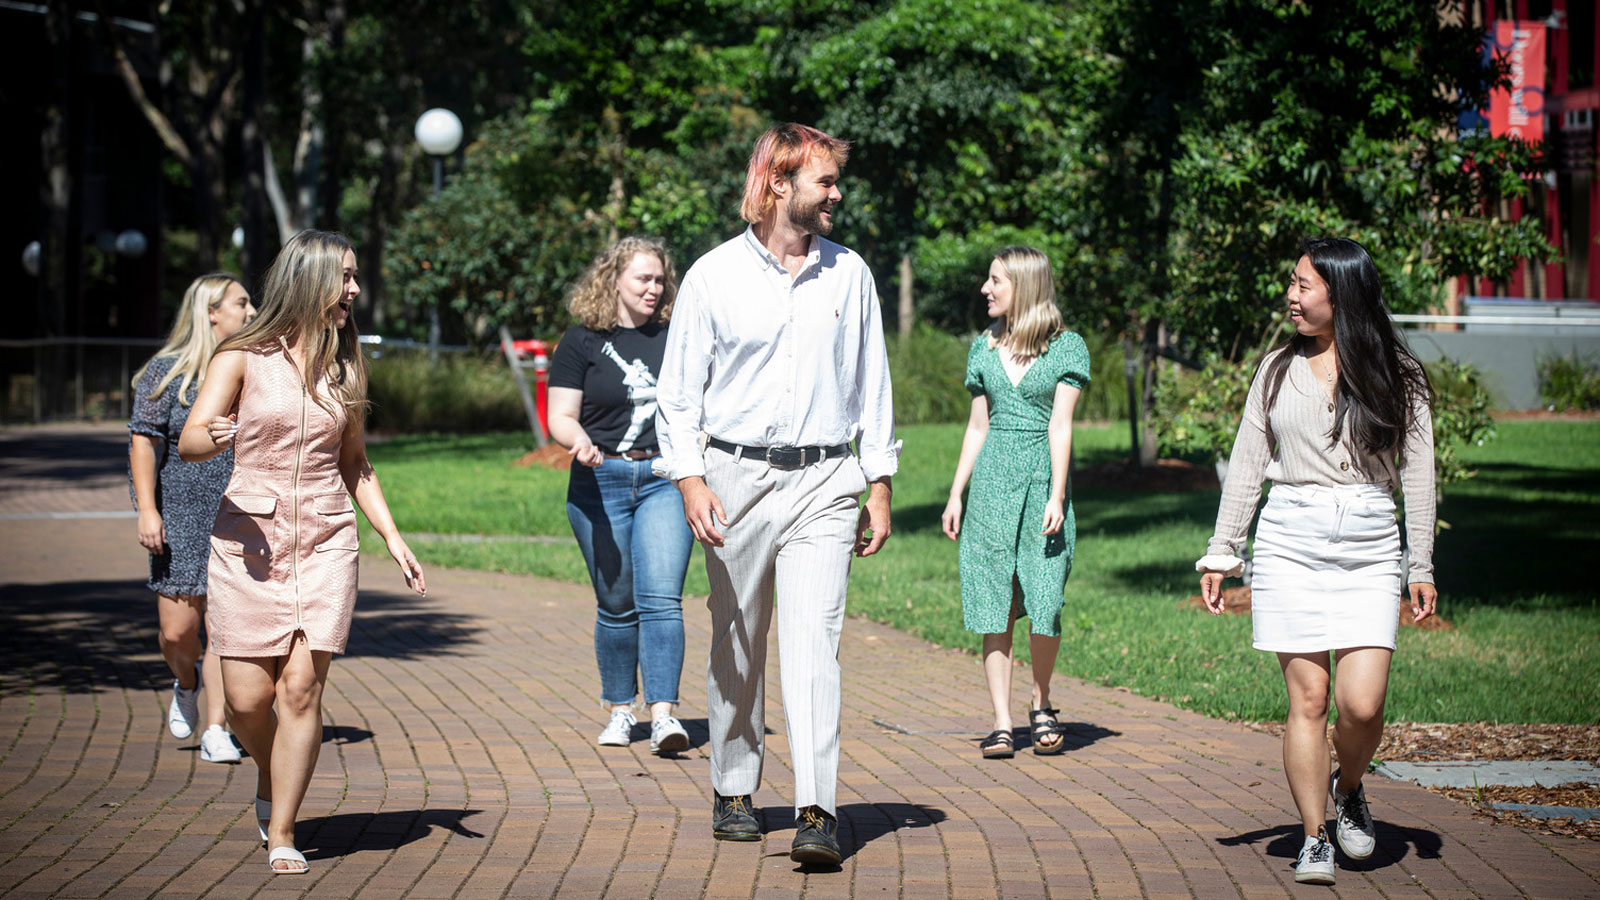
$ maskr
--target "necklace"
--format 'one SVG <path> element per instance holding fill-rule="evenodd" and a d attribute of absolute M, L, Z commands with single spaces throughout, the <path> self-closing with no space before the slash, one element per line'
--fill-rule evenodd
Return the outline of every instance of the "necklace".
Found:
<path fill-rule="evenodd" d="M 1330 368 L 1324 367 L 1320 365 L 1322 357 L 1318 356 L 1317 360 L 1319 364 L 1318 368 L 1325 368 L 1324 372 L 1323 372 L 1326 382 L 1330 384 L 1333 383 L 1336 371 L 1336 364 Z"/>

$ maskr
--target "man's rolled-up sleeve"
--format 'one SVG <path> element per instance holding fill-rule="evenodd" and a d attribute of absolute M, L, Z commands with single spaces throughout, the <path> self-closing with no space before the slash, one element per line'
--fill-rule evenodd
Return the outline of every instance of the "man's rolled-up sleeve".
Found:
<path fill-rule="evenodd" d="M 864 318 L 862 357 L 857 373 L 857 395 L 861 401 L 860 421 L 859 456 L 864 475 L 869 482 L 892 476 L 897 470 L 901 443 L 896 440 L 891 380 L 882 323 L 881 309 L 874 280 L 869 270 L 863 269 L 861 300 Z"/>
<path fill-rule="evenodd" d="M 673 480 L 704 475 L 705 468 L 699 441 L 714 336 L 704 309 L 704 286 L 692 270 L 685 278 L 676 298 L 657 389 L 656 429 L 661 455 L 652 465 L 653 474 Z"/>

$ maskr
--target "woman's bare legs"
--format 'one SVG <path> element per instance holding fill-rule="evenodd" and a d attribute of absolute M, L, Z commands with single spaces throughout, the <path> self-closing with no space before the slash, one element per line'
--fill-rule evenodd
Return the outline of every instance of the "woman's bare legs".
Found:
<path fill-rule="evenodd" d="M 1330 664 L 1328 652 L 1301 654 L 1279 652 L 1278 656 L 1288 690 L 1289 710 L 1283 744 L 1283 762 L 1290 789 L 1307 837 L 1314 837 L 1325 824 L 1329 762 L 1326 741 Z"/>
<path fill-rule="evenodd" d="M 1043 709 L 1049 707 L 1049 688 L 1061 642 L 1061 637 L 1030 634 L 1029 641 L 1033 678 L 1032 705 L 1029 709 Z M 1054 732 L 1045 736 L 1037 742 L 1039 749 L 1052 749 L 1065 739 L 1060 732 Z"/>
<path fill-rule="evenodd" d="M 221 662 L 219 657 L 205 649 L 201 641 L 201 630 L 206 608 L 206 595 L 187 595 L 173 596 L 158 594 L 159 643 L 164 659 L 181 687 L 189 691 L 195 687 L 195 663 L 203 661 L 203 680 L 206 685 L 204 719 L 200 732 L 212 725 L 226 725 L 226 703 L 222 683 Z"/>
<path fill-rule="evenodd" d="M 294 823 L 320 752 L 322 727 L 321 698 L 332 656 L 331 652 L 310 650 L 302 633 L 296 635 L 288 656 L 275 659 L 229 659 L 224 678 L 236 733 L 258 766 L 258 796 L 272 799 L 272 814 L 267 829 L 269 850 L 284 846 L 294 847 Z M 278 860 L 275 865 L 279 870 L 303 867 L 294 860 Z"/>
<path fill-rule="evenodd" d="M 986 634 L 982 636 L 981 650 L 985 674 L 994 714 L 992 729 L 1010 734 L 1013 728 L 1009 696 L 1012 680 L 1012 664 L 1013 635 L 1015 624 L 1022 610 L 1020 590 L 1014 585 L 1013 603 L 1008 615 L 1008 622 L 1004 633 Z"/>
<path fill-rule="evenodd" d="M 257 798 L 272 799 L 272 757 L 277 727 L 277 717 L 274 709 L 277 674 L 282 658 L 230 658 L 222 659 L 223 680 L 230 720 L 236 737 L 258 768 Z"/>
<path fill-rule="evenodd" d="M 1357 788 L 1381 740 L 1384 723 L 1384 706 L 1393 651 L 1383 647 L 1364 647 L 1335 651 L 1336 671 L 1334 694 L 1337 717 L 1333 732 L 1333 742 L 1340 769 L 1339 793 L 1349 795 Z"/>
<path fill-rule="evenodd" d="M 203 596 L 173 596 L 158 594 L 159 645 L 163 656 L 180 687 L 189 690 L 195 689 L 195 666 L 201 659 L 203 652 L 200 636 L 205 600 Z"/>

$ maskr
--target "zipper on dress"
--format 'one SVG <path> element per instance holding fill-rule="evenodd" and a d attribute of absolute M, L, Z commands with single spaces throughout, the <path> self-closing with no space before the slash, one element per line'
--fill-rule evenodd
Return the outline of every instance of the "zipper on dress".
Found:
<path fill-rule="evenodd" d="M 295 601 L 295 619 L 296 631 L 303 631 L 300 584 L 298 573 L 300 538 L 300 503 L 299 480 L 306 428 L 308 391 L 302 376 L 302 397 L 300 426 L 292 486 L 292 503 L 294 511 L 294 535 L 291 562 Z"/>

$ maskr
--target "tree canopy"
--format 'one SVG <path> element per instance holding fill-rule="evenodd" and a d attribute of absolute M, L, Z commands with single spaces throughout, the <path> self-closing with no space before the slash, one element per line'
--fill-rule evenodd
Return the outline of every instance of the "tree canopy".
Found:
<path fill-rule="evenodd" d="M 1298 239 L 1319 232 L 1357 237 L 1374 252 L 1395 310 L 1428 308 L 1454 275 L 1504 279 L 1520 259 L 1552 256 L 1535 220 L 1511 221 L 1502 212 L 1543 169 L 1540 147 L 1462 130 L 1458 122 L 1506 72 L 1483 61 L 1480 31 L 1432 0 L 1283 3 L 1276 0 L 1108 0 L 1094 4 L 1021 0 L 468 0 L 443 12 L 416 1 L 303 0 L 264 7 L 263 159 L 228 151 L 246 132 L 234 101 L 217 108 L 232 119 L 194 128 L 179 85 L 147 95 L 153 124 L 191 174 L 203 257 L 217 254 L 224 223 L 271 200 L 275 233 L 309 225 L 349 230 L 381 281 L 366 319 L 389 333 L 417 329 L 437 305 L 450 337 L 479 340 L 503 323 L 525 333 L 555 334 L 565 323 L 561 294 L 594 253 L 623 232 L 666 238 L 680 266 L 741 228 L 736 205 L 752 140 L 774 121 L 807 120 L 854 142 L 836 236 L 868 257 L 885 289 L 901 280 L 916 319 L 961 334 L 985 324 L 976 291 L 990 255 L 1007 243 L 1034 243 L 1052 255 L 1069 323 L 1123 340 L 1140 402 L 1149 403 L 1155 358 L 1236 359 L 1260 345 Z M 182 18 L 163 23 L 156 45 L 168 73 L 202 59 L 227 61 L 185 89 L 227 93 L 235 69 L 250 63 L 247 35 L 207 48 Z M 433 199 L 409 126 L 430 105 L 451 106 L 467 124 L 467 146 L 452 160 L 444 192 Z M 258 8 L 242 0 L 216 17 Z"/>

